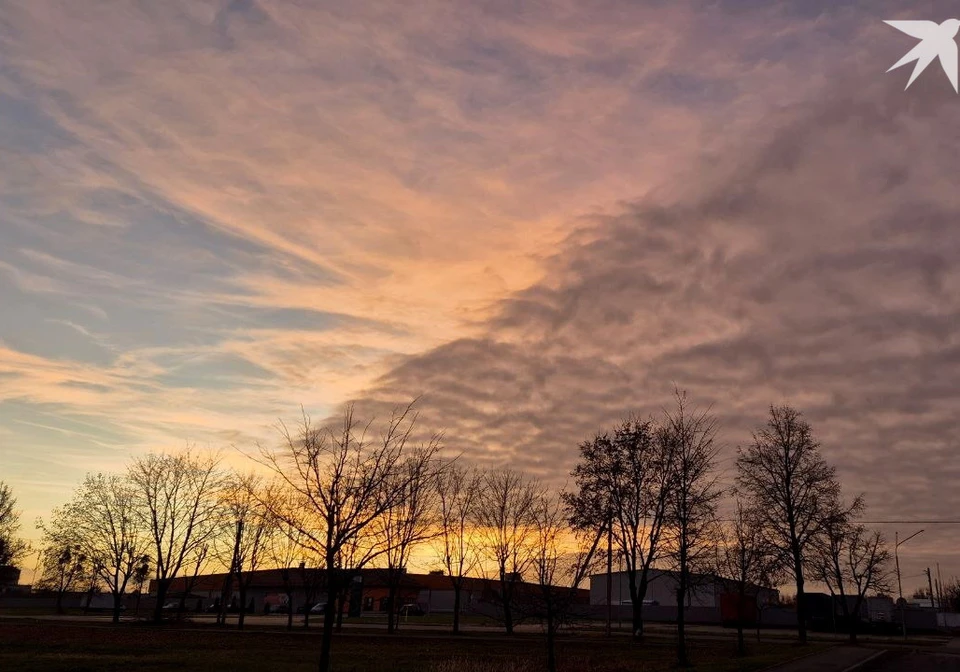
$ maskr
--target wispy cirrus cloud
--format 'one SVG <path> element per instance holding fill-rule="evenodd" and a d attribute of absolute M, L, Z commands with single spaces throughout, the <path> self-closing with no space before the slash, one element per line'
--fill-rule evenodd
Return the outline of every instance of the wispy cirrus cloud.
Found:
<path fill-rule="evenodd" d="M 785 399 L 807 409 L 851 488 L 866 490 L 877 510 L 939 515 L 956 504 L 942 487 L 951 477 L 954 278 L 956 201 L 947 178 L 955 170 L 953 93 L 926 75 L 904 97 L 900 81 L 882 74 L 901 51 L 879 20 L 899 17 L 892 3 L 780 2 L 557 2 L 521 7 L 499 3 L 353 3 L 336 7 L 263 0 L 188 2 L 32 0 L 5 4 L 0 35 L 0 303 L 0 451 L 30 513 L 41 513 L 54 502 L 29 474 L 41 471 L 65 485 L 84 468 L 119 467 L 130 452 L 191 441 L 220 445 L 270 440 L 272 422 L 302 404 L 323 415 L 350 397 L 377 408 L 423 393 L 424 422 L 446 429 L 449 443 L 481 463 L 513 463 L 560 481 L 581 438 L 628 411 L 654 412 L 677 383 L 721 414 L 729 444 L 745 441 L 767 404 Z M 919 19 L 950 12 L 946 3 L 914 7 Z M 877 445 L 901 463 L 895 471 L 876 457 Z"/>

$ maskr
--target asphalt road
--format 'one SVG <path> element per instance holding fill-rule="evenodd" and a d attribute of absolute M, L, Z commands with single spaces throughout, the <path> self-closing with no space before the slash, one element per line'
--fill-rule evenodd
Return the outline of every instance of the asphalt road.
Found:
<path fill-rule="evenodd" d="M 865 668 L 871 672 L 960 672 L 960 655 L 935 652 L 917 651 L 913 652 L 896 652 L 884 657 L 876 663 L 869 665 Z"/>

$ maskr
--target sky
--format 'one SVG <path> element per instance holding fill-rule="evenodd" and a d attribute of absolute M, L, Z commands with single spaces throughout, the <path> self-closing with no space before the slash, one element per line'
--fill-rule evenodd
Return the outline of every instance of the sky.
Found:
<path fill-rule="evenodd" d="M 619 0 L 355 2 L 268 0 L 0 0 L 0 478 L 15 488 L 26 527 L 65 499 L 86 471 L 120 471 L 134 455 L 191 444 L 241 453 L 276 441 L 277 419 L 332 416 L 351 400 L 367 418 L 418 396 L 421 427 L 443 431 L 448 449 L 479 465 L 518 467 L 562 486 L 582 440 L 627 415 L 659 413 L 677 386 L 719 418 L 723 476 L 731 483 L 735 454 L 774 403 L 802 408 L 850 496 L 864 492 L 871 520 L 958 519 L 960 508 L 957 417 L 960 364 L 960 192 L 960 100 L 935 62 L 905 91 L 911 67 L 884 72 L 917 42 L 881 22 L 885 19 L 946 20 L 957 7 L 949 2 L 696 0 Z M 922 585 L 921 570 L 939 561 L 945 576 L 960 575 L 960 525 L 881 524 L 887 535 L 927 531 L 901 548 L 905 588 Z"/>

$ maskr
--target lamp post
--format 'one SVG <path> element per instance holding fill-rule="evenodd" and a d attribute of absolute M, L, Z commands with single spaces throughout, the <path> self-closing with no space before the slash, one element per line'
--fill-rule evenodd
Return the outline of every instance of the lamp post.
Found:
<path fill-rule="evenodd" d="M 925 531 L 923 528 L 903 540 L 898 540 L 898 532 L 895 531 L 895 564 L 897 576 L 900 612 L 901 619 L 902 635 L 906 640 L 906 627 L 905 620 L 904 603 L 898 554 L 898 547 Z"/>

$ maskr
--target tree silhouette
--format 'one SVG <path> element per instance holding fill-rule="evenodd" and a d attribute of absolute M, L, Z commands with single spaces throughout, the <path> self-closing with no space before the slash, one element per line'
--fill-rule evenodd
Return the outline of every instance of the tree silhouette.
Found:
<path fill-rule="evenodd" d="M 752 444 L 738 451 L 737 465 L 738 471 L 737 482 L 744 496 L 748 498 L 750 508 L 759 512 L 761 524 L 769 541 L 781 556 L 796 581 L 798 631 L 800 643 L 807 642 L 804 568 L 811 546 L 837 508 L 841 489 L 834 470 L 822 457 L 810 426 L 799 411 L 788 406 L 771 406 L 768 424 L 755 431 Z"/>

